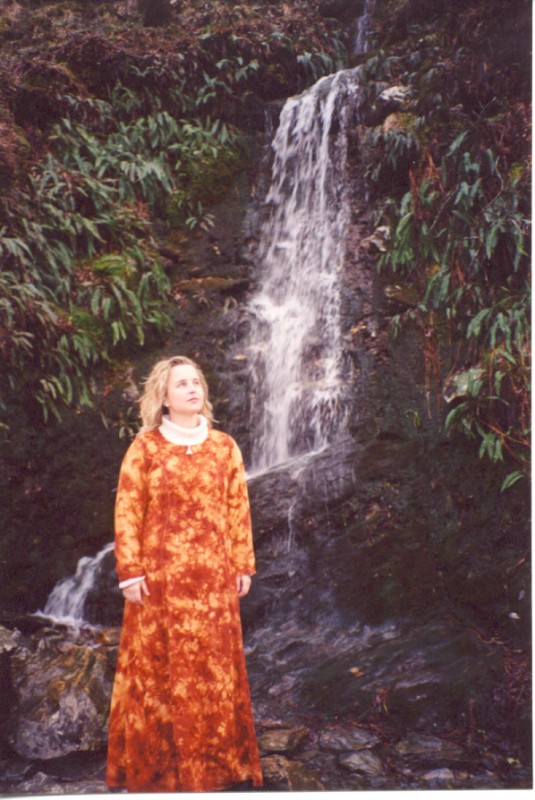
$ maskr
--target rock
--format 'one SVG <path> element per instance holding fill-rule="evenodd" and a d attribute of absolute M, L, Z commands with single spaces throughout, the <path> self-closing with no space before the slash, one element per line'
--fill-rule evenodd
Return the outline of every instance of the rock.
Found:
<path fill-rule="evenodd" d="M 378 251 L 382 253 L 386 252 L 388 247 L 388 243 L 391 237 L 390 227 L 386 225 L 383 225 L 376 228 L 371 235 L 364 238 L 361 243 L 364 247 L 369 248 L 373 247 Z"/>
<path fill-rule="evenodd" d="M 63 795 L 92 794 L 109 793 L 109 789 L 104 781 L 71 781 L 62 783 L 43 772 L 37 772 L 34 776 L 18 785 L 16 790 L 23 794 L 44 794 Z"/>
<path fill-rule="evenodd" d="M 179 281 L 176 286 L 180 291 L 196 293 L 197 294 L 202 292 L 211 293 L 231 294 L 235 293 L 242 294 L 249 288 L 250 282 L 248 278 L 238 278 L 215 276 L 204 276 L 201 278 L 191 278 Z"/>
<path fill-rule="evenodd" d="M 396 110 L 403 107 L 411 96 L 411 91 L 409 87 L 399 85 L 395 85 L 381 91 L 377 99 L 378 104 L 390 110 Z"/>
<path fill-rule="evenodd" d="M 100 644 L 110 647 L 118 647 L 121 635 L 121 627 L 111 627 L 109 628 L 105 628 L 97 629 L 95 633 L 95 641 Z"/>
<path fill-rule="evenodd" d="M 271 755 L 261 759 L 262 770 L 265 782 L 267 786 L 279 789 L 289 789 L 289 771 L 290 761 L 282 755 Z"/>
<path fill-rule="evenodd" d="M 0 0 L 0 14 L 4 21 L 15 22 L 19 20 L 24 15 L 24 8 L 22 4 L 20 4 L 14 0 Z"/>
<path fill-rule="evenodd" d="M 326 0 L 320 4 L 319 12 L 323 17 L 338 19 L 339 21 L 347 23 L 364 13 L 365 5 L 364 0 Z"/>
<path fill-rule="evenodd" d="M 19 631 L 12 631 L 0 625 L 0 654 L 9 653 L 14 650 L 19 646 L 21 635 Z"/>
<path fill-rule="evenodd" d="M 26 637 L 39 632 L 51 622 L 48 619 L 37 614 L 30 614 L 5 611 L 0 611 L 0 623 L 7 629 L 15 631 L 17 636 L 21 634 Z"/>
<path fill-rule="evenodd" d="M 291 761 L 281 755 L 272 755 L 261 759 L 263 773 L 267 788 L 275 788 L 280 790 L 293 791 L 320 791 L 326 788 L 321 781 L 308 767 L 297 761 Z"/>
<path fill-rule="evenodd" d="M 333 728 L 322 731 L 319 741 L 320 747 L 330 750 L 339 751 L 357 751 L 370 748 L 379 743 L 380 741 L 379 737 L 362 729 L 352 729 Z"/>
<path fill-rule="evenodd" d="M 382 774 L 384 770 L 384 766 L 381 760 L 376 755 L 366 750 L 365 751 L 348 753 L 340 756 L 339 763 L 351 771 L 360 773 L 371 776 L 378 776 Z"/>
<path fill-rule="evenodd" d="M 472 368 L 453 373 L 444 384 L 443 392 L 443 396 L 446 402 L 450 403 L 456 400 L 467 396 L 468 392 L 469 386 L 482 378 L 484 374 L 484 370 L 479 367 L 472 367 Z"/>
<path fill-rule="evenodd" d="M 418 624 L 400 621 L 376 628 L 337 634 L 323 637 L 312 619 L 300 629 L 301 644 L 294 643 L 292 651 L 285 643 L 286 626 L 282 623 L 279 638 L 270 640 L 271 653 L 266 653 L 259 638 L 251 665 L 254 671 L 257 664 L 269 659 L 263 691 L 265 697 L 270 691 L 270 684 L 281 686 L 281 679 L 290 672 L 293 676 L 305 660 L 308 668 L 299 670 L 299 681 L 277 695 L 277 703 L 296 702 L 309 713 L 348 715 L 356 717 L 379 712 L 385 720 L 396 720 L 403 730 L 439 730 L 451 725 L 464 726 L 469 713 L 473 713 L 482 725 L 496 724 L 496 713 L 491 698 L 496 676 L 503 668 L 500 647 L 484 642 L 477 635 L 451 619 Z M 316 582 L 302 606 L 311 606 L 316 618 L 322 607 L 331 605 L 326 595 L 321 596 Z M 288 624 L 288 633 L 295 636 L 294 627 Z M 314 608 L 312 589 L 316 592 L 317 604 Z M 285 662 L 280 668 L 277 663 L 279 659 Z"/>
<path fill-rule="evenodd" d="M 438 768 L 430 771 L 423 775 L 423 780 L 424 780 L 430 783 L 450 784 L 455 780 L 455 776 L 452 770 L 448 768 Z"/>
<path fill-rule="evenodd" d="M 258 739 L 259 748 L 261 752 L 285 753 L 294 751 L 309 733 L 308 729 L 304 727 L 298 727 L 298 728 L 270 730 L 265 732 L 260 735 Z"/>
<path fill-rule="evenodd" d="M 288 769 L 289 791 L 322 791 L 327 788 L 317 776 L 306 766 L 299 762 L 290 762 Z"/>
<path fill-rule="evenodd" d="M 109 551 L 102 559 L 94 577 L 94 582 L 86 597 L 84 612 L 84 619 L 92 625 L 100 625 L 112 628 L 119 628 L 122 622 L 124 606 L 124 599 L 118 588 L 118 583 L 115 568 L 115 559 L 113 551 Z"/>
<path fill-rule="evenodd" d="M 377 82 L 375 85 L 376 96 L 374 101 L 363 105 L 359 110 L 362 123 L 368 126 L 379 126 L 389 115 L 397 119 L 398 115 L 394 112 L 399 112 L 408 109 L 408 103 L 411 97 L 411 90 L 407 87 L 402 85 L 388 86 L 381 82 Z"/>
<path fill-rule="evenodd" d="M 8 724 L 13 708 L 13 695 L 10 668 L 11 655 L 20 645 L 22 637 L 18 630 L 13 631 L 0 625 L 0 753 L 2 752 L 4 740 L 7 732 Z"/>
<path fill-rule="evenodd" d="M 138 0 L 138 9 L 143 18 L 143 26 L 148 27 L 166 26 L 171 18 L 171 5 L 169 0 Z"/>
<path fill-rule="evenodd" d="M 393 284 L 385 286 L 384 291 L 385 295 L 392 304 L 396 304 L 405 307 L 416 307 L 421 300 L 421 291 L 413 286 L 405 284 L 402 286 L 398 284 Z"/>
<path fill-rule="evenodd" d="M 15 652 L 11 658 L 11 676 L 14 694 L 14 711 L 10 726 L 9 742 L 19 755 L 34 759 L 51 759 L 79 751 L 94 751 L 105 747 L 107 739 L 107 726 L 113 678 L 113 667 L 107 653 L 90 647 L 73 644 L 67 641 L 51 644 L 42 638 L 39 646 L 34 653 L 26 649 Z"/>
<path fill-rule="evenodd" d="M 407 736 L 396 745 L 396 751 L 401 755 L 426 755 L 451 760 L 463 757 L 463 749 L 457 745 L 453 743 L 435 736 L 424 735 L 415 733 Z"/>
<path fill-rule="evenodd" d="M 35 768 L 27 760 L 19 758 L 10 753 L 9 760 L 4 763 L 0 762 L 0 791 L 4 791 L 4 781 L 9 785 L 18 784 L 26 778 L 33 774 Z"/>

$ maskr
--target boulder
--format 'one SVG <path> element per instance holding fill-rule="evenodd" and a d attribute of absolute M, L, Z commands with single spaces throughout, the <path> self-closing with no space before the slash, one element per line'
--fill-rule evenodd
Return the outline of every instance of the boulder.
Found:
<path fill-rule="evenodd" d="M 17 754 L 30 759 L 50 759 L 81 751 L 95 751 L 105 747 L 107 739 L 107 725 L 114 672 L 113 649 L 73 643 L 62 637 L 40 639 L 35 651 L 25 648 L 18 649 L 11 657 L 10 664 L 13 693 L 13 711 L 10 723 L 9 742 Z"/>
<path fill-rule="evenodd" d="M 297 728 L 268 730 L 261 734 L 258 741 L 260 751 L 266 753 L 287 753 L 296 750 L 309 733 L 308 729 L 304 727 L 295 727 Z"/>
<path fill-rule="evenodd" d="M 321 791 L 326 789 L 321 780 L 305 765 L 296 761 L 292 761 L 281 755 L 273 754 L 262 759 L 262 767 L 266 788 L 273 788 L 277 790 L 288 791 Z"/>
<path fill-rule="evenodd" d="M 94 794 L 109 793 L 109 789 L 103 780 L 81 780 L 62 782 L 55 779 L 43 772 L 37 772 L 37 773 L 17 786 L 17 792 L 22 794 L 39 795 L 45 794 L 52 795 L 66 795 L 73 796 L 81 794 Z"/>
<path fill-rule="evenodd" d="M 381 775 L 384 769 L 384 766 L 380 758 L 368 751 L 363 751 L 359 752 L 353 752 L 340 756 L 339 763 L 351 771 L 370 776 L 374 776 Z"/>
<path fill-rule="evenodd" d="M 359 728 L 344 728 L 337 726 L 333 726 L 322 731 L 319 739 L 319 743 L 322 748 L 335 751 L 358 751 L 371 748 L 381 741 L 378 736 L 366 730 Z"/>
<path fill-rule="evenodd" d="M 408 101 L 411 95 L 411 91 L 409 87 L 400 85 L 394 85 L 396 86 L 391 86 L 381 91 L 377 99 L 377 102 L 379 106 L 390 111 L 396 110 L 402 108 Z"/>

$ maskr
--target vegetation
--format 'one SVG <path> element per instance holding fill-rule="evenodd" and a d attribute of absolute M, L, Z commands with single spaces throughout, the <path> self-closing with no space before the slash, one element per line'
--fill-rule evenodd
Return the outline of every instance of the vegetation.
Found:
<path fill-rule="evenodd" d="M 144 27 L 139 16 L 120 21 L 116 5 L 44 3 L 6 19 L 0 33 L 6 52 L 0 67 L 5 86 L 0 91 L 0 124 L 4 134 L 0 162 L 7 189 L 0 203 L 0 255 L 3 265 L 0 281 L 0 408 L 5 411 L 22 393 L 40 406 L 44 418 L 60 418 L 65 408 L 93 407 L 98 401 L 101 368 L 123 370 L 123 360 L 132 349 L 165 334 L 170 324 L 171 282 L 164 269 L 153 233 L 153 221 L 163 219 L 170 226 L 194 233 L 213 224 L 209 206 L 223 195 L 232 173 L 243 165 L 244 137 L 237 124 L 251 128 L 260 98 L 275 97 L 301 87 L 336 68 L 342 55 L 340 42 L 329 33 L 329 25 L 307 12 L 299 32 L 277 4 L 182 3 L 180 16 L 166 15 L 166 28 Z M 15 42 L 27 35 L 47 51 L 46 62 L 37 57 L 28 62 L 18 58 Z"/>
<path fill-rule="evenodd" d="M 221 121 L 208 116 L 177 119 L 167 111 L 155 110 L 161 105 L 157 94 L 152 99 L 153 112 L 146 116 L 137 116 L 147 104 L 147 98 L 115 83 L 108 100 L 71 98 L 72 112 L 46 130 L 46 155 L 34 164 L 23 182 L 6 198 L 0 235 L 0 251 L 4 260 L 2 304 L 1 352 L 4 362 L 1 405 L 5 409 L 11 395 L 24 390 L 41 405 L 45 418 L 51 413 L 60 418 L 62 406 L 92 406 L 92 371 L 124 354 L 125 345 L 144 345 L 147 332 L 165 333 L 171 319 L 164 306 L 170 287 L 151 238 L 150 220 L 172 206 L 172 220 L 192 229 L 209 226 L 210 218 L 201 201 L 199 178 L 213 163 L 239 161 L 240 137 Z M 206 100 L 206 80 L 196 100 L 184 104 L 197 112 Z"/>
<path fill-rule="evenodd" d="M 404 86 L 404 104 L 381 125 L 369 127 L 365 138 L 369 160 L 368 177 L 378 200 L 377 224 L 385 226 L 390 233 L 379 265 L 384 274 L 412 290 L 418 299 L 391 317 L 394 335 L 407 325 L 417 327 L 424 334 L 427 390 L 433 385 L 440 389 L 452 407 L 445 415 L 445 430 L 458 430 L 478 443 L 480 456 L 507 465 L 503 490 L 522 478 L 528 470 L 530 437 L 530 192 L 530 116 L 527 54 L 530 48 L 523 29 L 529 30 L 529 11 L 527 3 L 452 4 L 450 13 L 437 15 L 436 5 L 430 2 L 418 13 L 414 3 L 382 3 L 383 38 L 393 42 L 387 54 L 379 52 L 365 64 L 366 77 Z M 408 32 L 415 48 L 401 57 L 395 50 L 399 26 Z"/>

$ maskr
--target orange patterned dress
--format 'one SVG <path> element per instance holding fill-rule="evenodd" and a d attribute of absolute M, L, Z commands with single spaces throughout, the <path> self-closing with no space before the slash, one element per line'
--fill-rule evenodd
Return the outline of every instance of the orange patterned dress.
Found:
<path fill-rule="evenodd" d="M 119 581 L 145 575 L 150 592 L 143 605 L 126 602 L 110 718 L 107 779 L 109 787 L 125 787 L 130 791 L 213 791 L 251 780 L 253 786 L 263 785 L 243 649 L 236 575 L 255 573 L 248 496 L 241 453 L 232 437 L 211 429 L 205 442 L 188 448 L 170 443 L 157 429 L 138 436 L 128 450 L 121 469 L 116 506 L 116 536 L 115 551 Z"/>

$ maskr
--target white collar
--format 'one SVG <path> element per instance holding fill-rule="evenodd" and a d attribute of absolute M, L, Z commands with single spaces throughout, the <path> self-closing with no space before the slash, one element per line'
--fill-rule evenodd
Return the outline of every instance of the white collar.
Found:
<path fill-rule="evenodd" d="M 184 428 L 171 421 L 168 415 L 163 415 L 161 424 L 158 429 L 166 440 L 174 444 L 186 446 L 202 444 L 207 439 L 209 431 L 208 426 L 208 421 L 204 415 L 198 414 L 198 425 L 194 428 Z"/>

